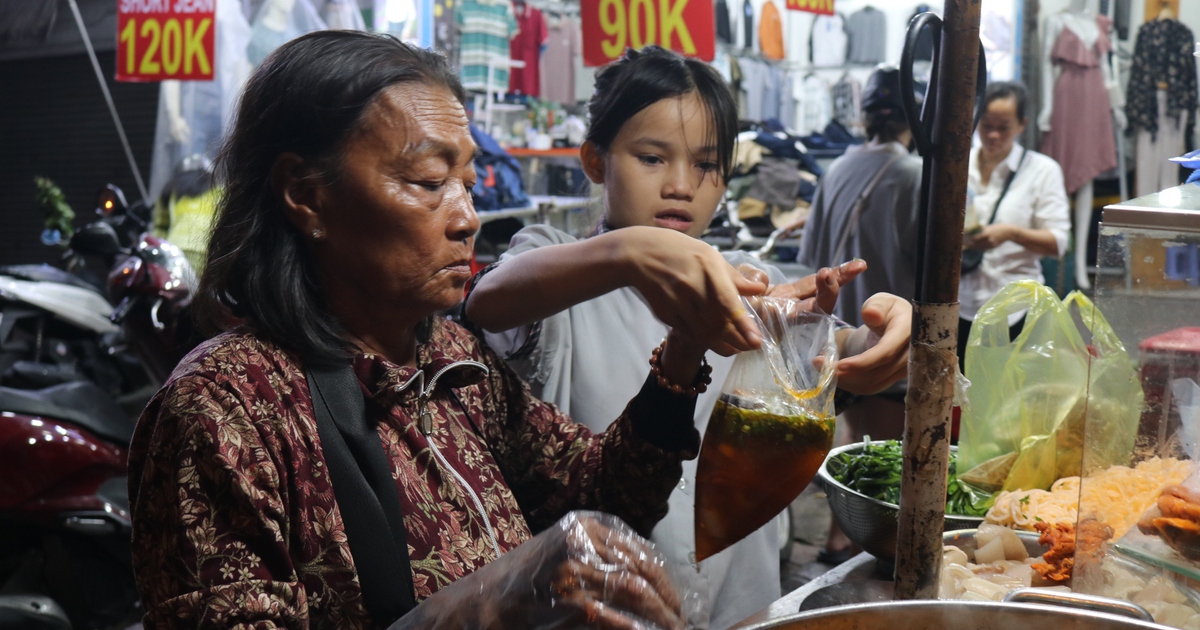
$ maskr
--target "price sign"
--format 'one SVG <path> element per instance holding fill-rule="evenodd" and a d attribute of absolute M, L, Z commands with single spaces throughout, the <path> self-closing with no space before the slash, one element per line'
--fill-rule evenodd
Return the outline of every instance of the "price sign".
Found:
<path fill-rule="evenodd" d="M 830 15 L 834 15 L 834 0 L 786 0 L 786 8 L 790 10 L 800 11 L 821 14 Z"/>
<path fill-rule="evenodd" d="M 210 80 L 214 78 L 215 54 L 215 0 L 118 0 L 117 35 L 117 81 L 151 82 L 170 79 L 185 80 Z"/>
<path fill-rule="evenodd" d="M 645 46 L 655 44 L 704 61 L 712 61 L 715 53 L 714 10 L 712 0 L 581 0 L 584 63 L 588 66 L 600 66 L 619 58 L 627 48 L 639 49 Z"/>

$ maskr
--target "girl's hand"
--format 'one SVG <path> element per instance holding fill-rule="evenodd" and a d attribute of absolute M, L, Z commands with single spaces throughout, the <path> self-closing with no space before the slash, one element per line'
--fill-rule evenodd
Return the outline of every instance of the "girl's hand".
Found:
<path fill-rule="evenodd" d="M 911 335 L 912 307 L 908 301 L 897 296 L 885 293 L 877 293 L 865 302 L 861 312 L 864 326 L 854 331 L 840 344 L 844 358 L 837 362 L 838 387 L 855 394 L 864 395 L 874 394 L 884 390 L 907 374 L 909 344 Z"/>
<path fill-rule="evenodd" d="M 621 236 L 619 259 L 627 270 L 631 285 L 641 293 L 657 318 L 672 329 L 683 340 L 728 355 L 757 348 L 762 341 L 754 322 L 742 305 L 740 297 L 760 295 L 768 288 L 764 283 L 748 279 L 725 260 L 717 250 L 704 242 L 681 233 L 659 228 L 634 226 L 609 233 Z"/>
<path fill-rule="evenodd" d="M 822 268 L 815 274 L 811 274 L 791 283 L 770 287 L 767 292 L 767 296 L 791 298 L 806 301 L 810 311 L 814 306 L 825 313 L 832 313 L 841 288 L 869 268 L 864 260 L 853 260 L 832 268 Z"/>

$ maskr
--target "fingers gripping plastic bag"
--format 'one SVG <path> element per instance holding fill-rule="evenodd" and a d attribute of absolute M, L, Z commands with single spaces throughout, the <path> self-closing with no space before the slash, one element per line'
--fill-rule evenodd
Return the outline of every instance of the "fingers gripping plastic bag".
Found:
<path fill-rule="evenodd" d="M 696 559 L 702 560 L 722 551 L 767 523 L 789 505 L 810 482 L 832 445 L 835 425 L 834 403 L 836 350 L 834 320 L 827 315 L 806 311 L 796 300 L 769 298 L 742 299 L 764 337 L 761 349 L 737 355 L 706 428 L 697 465 L 695 515 Z"/>
<path fill-rule="evenodd" d="M 1073 292 L 1064 304 L 1049 288 L 1034 280 L 1010 283 L 980 309 L 970 332 L 965 358 L 966 376 L 970 381 L 969 406 L 964 406 L 959 445 L 960 478 L 984 490 L 1048 489 L 1058 478 L 1080 475 L 1084 451 L 1085 421 L 1100 422 L 1107 426 L 1103 442 L 1090 444 L 1089 465 L 1106 466 L 1128 457 L 1136 431 L 1142 393 L 1133 365 L 1109 324 L 1085 296 Z M 1009 315 L 1027 310 L 1022 332 L 1010 341 Z M 1087 345 L 1079 330 L 1091 331 L 1093 344 Z M 1079 325 L 1070 308 L 1077 308 Z"/>
<path fill-rule="evenodd" d="M 663 559 L 650 542 L 641 537 L 618 518 L 601 512 L 572 512 L 546 530 L 490 564 L 440 590 L 390 626 L 388 630 L 404 630 L 433 627 L 550 629 L 573 628 L 669 629 L 683 628 L 686 615 L 699 605 L 699 595 L 685 588 L 683 597 L 677 591 Z"/>

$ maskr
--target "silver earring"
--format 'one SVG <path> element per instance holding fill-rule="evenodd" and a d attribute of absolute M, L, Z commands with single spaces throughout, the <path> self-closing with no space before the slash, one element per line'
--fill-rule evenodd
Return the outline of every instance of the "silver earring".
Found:
<path fill-rule="evenodd" d="M 325 234 L 326 233 L 320 228 L 312 230 L 311 235 L 314 240 L 320 240 L 324 238 Z"/>

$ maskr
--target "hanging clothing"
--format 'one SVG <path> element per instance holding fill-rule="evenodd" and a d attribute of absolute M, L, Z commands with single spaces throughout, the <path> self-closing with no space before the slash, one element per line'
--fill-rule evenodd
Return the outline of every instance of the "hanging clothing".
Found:
<path fill-rule="evenodd" d="M 754 9 L 751 0 L 744 0 L 742 11 L 742 23 L 744 38 L 742 47 L 748 49 L 754 49 Z"/>
<path fill-rule="evenodd" d="M 1193 53 L 1193 32 L 1178 20 L 1155 20 L 1146 23 L 1139 29 L 1128 83 L 1126 113 L 1131 124 L 1154 135 L 1157 131 L 1160 118 L 1158 91 L 1166 84 L 1166 114 L 1172 118 L 1186 111 L 1185 131 L 1189 136 L 1194 125 L 1197 106 L 1197 63 Z"/>
<path fill-rule="evenodd" d="M 575 93 L 576 75 L 575 58 L 582 56 L 580 26 L 576 22 L 564 16 L 548 22 L 548 35 L 546 41 L 546 50 L 542 56 L 541 69 L 541 99 L 568 105 L 573 105 L 577 102 Z"/>
<path fill-rule="evenodd" d="M 840 67 L 846 65 L 849 41 L 849 37 L 845 28 L 845 19 L 839 12 L 832 15 L 819 15 L 814 19 L 811 30 L 809 44 L 809 57 L 814 67 Z"/>
<path fill-rule="evenodd" d="M 781 77 L 780 104 L 778 117 L 781 123 L 789 128 L 794 128 L 796 115 L 796 102 L 794 90 L 795 81 L 792 73 L 776 68 L 777 77 Z"/>
<path fill-rule="evenodd" d="M 649 370 L 645 360 L 670 330 L 656 318 L 642 295 L 632 287 L 624 287 L 563 310 L 533 325 L 484 336 L 486 342 L 528 382 L 534 396 L 552 404 L 575 421 L 602 431 L 624 410 L 630 397 L 640 390 Z M 683 461 L 683 477 L 668 500 L 669 510 L 650 537 L 672 566 L 687 572 L 691 587 L 701 593 L 702 610 L 686 621 L 699 628 L 727 628 L 779 598 L 778 521 L 769 523 L 736 544 L 694 566 L 694 516 L 696 460 Z M 498 265 L 525 252 L 552 245 L 576 242 L 573 237 L 548 225 L 532 225 L 518 232 Z M 696 401 L 695 426 L 702 436 L 721 388 L 709 387 Z M 710 351 L 705 357 L 712 368 L 713 383 L 724 383 L 733 360 Z M 750 263 L 768 273 L 772 285 L 787 281 L 778 270 L 736 252 L 725 256 L 733 264 Z M 616 408 L 616 415 L 605 417 L 604 412 Z"/>
<path fill-rule="evenodd" d="M 252 65 L 257 66 L 276 48 L 284 43 L 307 33 L 326 29 L 327 26 L 311 0 L 265 0 L 260 4 L 256 14 L 250 23 L 250 36 L 244 50 Z M 221 53 L 217 53 L 218 74 L 222 63 L 220 59 Z M 220 34 L 220 12 L 218 11 L 217 33 Z"/>
<path fill-rule="evenodd" d="M 541 49 L 548 39 L 548 29 L 543 13 L 536 8 L 528 6 L 524 1 L 519 1 L 514 4 L 514 13 L 517 20 L 518 34 L 510 40 L 510 59 L 525 62 L 524 68 L 511 68 L 509 79 L 508 91 L 536 97 L 541 95 Z"/>
<path fill-rule="evenodd" d="M 847 73 L 831 88 L 831 96 L 833 107 L 833 118 L 848 130 L 859 137 L 863 135 L 861 120 L 861 84 L 854 78 Z"/>
<path fill-rule="evenodd" d="M 968 186 L 975 192 L 974 205 L 976 214 L 985 225 L 1008 224 L 1030 229 L 1047 230 L 1054 234 L 1059 257 L 1065 253 L 1071 228 L 1070 208 L 1063 183 L 1063 171 L 1055 161 L 1044 155 L 1015 145 L 1008 156 L 994 168 L 987 185 L 983 185 L 979 164 L 979 147 L 970 152 Z M 1044 282 L 1040 255 L 1010 240 L 986 252 L 978 268 L 961 276 L 959 294 L 959 314 L 962 319 L 973 321 L 980 308 L 1010 282 L 1028 279 Z M 994 207 L 1000 198 L 1009 175 L 1015 171 L 1015 175 L 999 207 Z M 1024 315 L 1024 311 L 1009 314 L 1009 325 L 1015 325 Z"/>
<path fill-rule="evenodd" d="M 353 0 L 326 0 L 319 14 L 330 30 L 353 30 L 366 31 L 366 26 L 357 2 Z"/>
<path fill-rule="evenodd" d="M 732 45 L 734 42 L 731 26 L 729 8 L 726 0 L 717 0 L 714 6 L 715 14 L 715 26 L 717 39 L 721 42 Z"/>
<path fill-rule="evenodd" d="M 844 27 L 849 40 L 848 62 L 855 64 L 862 64 L 873 65 L 881 63 L 885 60 L 887 48 L 887 22 L 885 14 L 874 6 L 867 6 L 849 16 Z"/>
<path fill-rule="evenodd" d="M 154 213 L 155 225 L 154 233 L 182 250 L 197 276 L 201 274 L 206 263 L 206 255 L 210 229 L 216 212 L 221 192 L 220 188 L 212 188 L 198 195 L 172 195 L 155 206 Z"/>
<path fill-rule="evenodd" d="M 782 21 L 779 11 L 772 0 L 767 0 L 763 3 L 759 27 L 759 39 L 761 51 L 764 57 L 777 61 L 785 59 Z"/>
<path fill-rule="evenodd" d="M 1067 193 L 1073 193 L 1100 174 L 1117 166 L 1115 142 L 1109 97 L 1100 63 L 1106 63 L 1104 56 L 1112 49 L 1108 35 L 1110 23 L 1107 17 L 1096 15 L 1095 20 L 1099 30 L 1094 42 L 1089 47 L 1068 22 L 1064 22 L 1050 52 L 1050 62 L 1059 65 L 1061 70 L 1054 88 L 1049 130 L 1043 137 L 1041 151 L 1056 161 L 1063 169 Z M 1059 15 L 1059 19 L 1071 17 Z"/>
<path fill-rule="evenodd" d="M 460 68 L 460 34 L 456 19 L 456 12 L 454 8 L 454 0 L 435 0 L 433 8 L 434 18 L 434 48 L 444 53 L 451 67 Z"/>
<path fill-rule="evenodd" d="M 1108 15 L 1108 6 L 1110 2 L 1115 2 L 1113 9 L 1114 30 L 1119 40 L 1127 40 L 1129 36 L 1131 17 L 1131 0 L 1101 0 L 1100 13 Z"/>
<path fill-rule="evenodd" d="M 510 41 L 517 33 L 518 28 L 511 0 L 460 0 L 456 13 L 457 22 L 460 29 L 460 74 L 464 89 L 482 91 L 487 89 L 489 60 L 493 63 L 492 82 L 493 88 L 498 91 L 507 90 L 509 83 L 509 70 L 506 63 L 510 56 Z"/>
<path fill-rule="evenodd" d="M 770 119 L 781 119 L 782 108 L 786 78 L 786 73 L 776 66 L 769 64 L 763 64 L 766 76 L 763 88 L 763 102 L 761 120 L 765 122 Z"/>
<path fill-rule="evenodd" d="M 742 58 L 738 65 L 740 69 L 742 78 L 740 84 L 741 90 L 745 97 L 745 110 L 743 119 L 753 121 L 764 121 L 764 106 L 768 83 L 770 79 L 770 70 L 766 64 L 755 59 Z"/>
<path fill-rule="evenodd" d="M 832 118 L 832 103 L 830 86 L 825 80 L 815 74 L 810 74 L 794 86 L 794 94 L 798 102 L 798 108 L 795 126 L 798 135 L 803 136 L 821 132 Z"/>
<path fill-rule="evenodd" d="M 1152 132 L 1144 128 L 1137 129 L 1135 196 L 1148 195 L 1180 184 L 1178 165 L 1169 159 L 1182 155 L 1185 151 L 1185 115 L 1181 112 L 1177 112 L 1173 115 L 1169 113 L 1169 96 L 1166 90 L 1156 90 L 1157 106 L 1156 131 Z"/>

